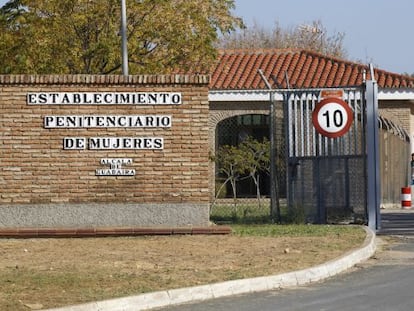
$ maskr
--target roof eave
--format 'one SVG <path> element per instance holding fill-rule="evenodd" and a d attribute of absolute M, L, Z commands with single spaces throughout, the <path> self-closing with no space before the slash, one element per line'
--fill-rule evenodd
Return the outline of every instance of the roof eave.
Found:
<path fill-rule="evenodd" d="M 270 100 L 269 91 L 264 89 L 258 89 L 254 90 L 209 90 L 209 101 L 216 102 L 262 102 Z M 400 100 L 414 100 L 414 88 L 379 88 L 378 97 L 379 100 L 389 101 Z M 284 100 L 282 94 L 276 92 L 275 100 L 280 101 Z"/>
<path fill-rule="evenodd" d="M 379 88 L 378 97 L 379 100 L 414 100 L 414 89 L 412 88 Z"/>

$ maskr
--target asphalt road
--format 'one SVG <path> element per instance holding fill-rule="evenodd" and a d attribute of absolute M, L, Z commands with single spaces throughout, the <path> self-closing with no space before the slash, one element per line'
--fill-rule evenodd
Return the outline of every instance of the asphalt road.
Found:
<path fill-rule="evenodd" d="M 414 213 L 407 216 L 401 216 L 389 214 L 385 215 L 385 219 L 392 219 L 386 224 L 387 229 L 395 228 L 399 235 L 403 235 L 405 227 L 408 235 L 395 238 L 392 244 L 386 245 L 382 251 L 377 252 L 376 257 L 357 267 L 352 270 L 321 283 L 295 289 L 273 291 L 213 300 L 196 304 L 184 305 L 161 309 L 172 311 L 213 311 L 297 311 L 301 310 L 312 311 L 348 311 L 368 310 L 383 311 L 405 311 L 414 310 L 414 236 L 410 236 L 414 227 Z"/>
<path fill-rule="evenodd" d="M 382 227 L 379 233 L 381 235 L 414 235 L 414 209 L 412 210 L 405 210 L 386 212 L 382 213 Z"/>

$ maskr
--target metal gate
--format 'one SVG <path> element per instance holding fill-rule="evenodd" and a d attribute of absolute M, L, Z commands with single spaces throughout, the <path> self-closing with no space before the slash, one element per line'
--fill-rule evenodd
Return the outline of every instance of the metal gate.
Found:
<path fill-rule="evenodd" d="M 291 90 L 283 92 L 285 120 L 285 131 L 287 146 L 287 172 L 288 204 L 290 209 L 303 214 L 305 221 L 313 223 L 367 223 L 367 186 L 366 127 L 366 110 L 365 89 L 361 87 L 337 89 L 342 94 L 342 98 L 351 107 L 353 115 L 353 122 L 348 132 L 343 136 L 336 138 L 328 138 L 318 133 L 312 123 L 312 112 L 321 98 L 324 90 L 318 89 Z M 332 88 L 328 92 L 336 92 Z"/>

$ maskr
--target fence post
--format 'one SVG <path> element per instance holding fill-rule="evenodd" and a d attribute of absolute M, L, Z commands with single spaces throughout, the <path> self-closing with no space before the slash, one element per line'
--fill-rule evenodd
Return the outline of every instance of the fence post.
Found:
<path fill-rule="evenodd" d="M 262 70 L 259 68 L 258 72 L 264 82 L 269 90 L 270 114 L 270 189 L 271 203 L 270 214 L 272 221 L 281 222 L 280 206 L 279 197 L 279 184 L 277 181 L 277 169 L 275 161 L 276 161 L 276 148 L 275 135 L 276 129 L 275 94 L 270 84 L 264 75 Z"/>
<path fill-rule="evenodd" d="M 380 207 L 380 181 L 379 158 L 378 118 L 378 87 L 377 83 L 374 79 L 372 65 L 371 66 L 371 80 L 367 80 L 365 84 L 365 96 L 366 102 L 367 124 L 366 142 L 367 156 L 367 200 L 368 226 L 375 231 L 380 229 L 381 222 Z"/>

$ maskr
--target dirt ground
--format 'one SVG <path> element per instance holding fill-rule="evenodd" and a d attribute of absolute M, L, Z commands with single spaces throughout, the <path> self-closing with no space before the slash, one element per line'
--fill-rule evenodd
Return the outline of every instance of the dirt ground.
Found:
<path fill-rule="evenodd" d="M 276 274 L 312 266 L 340 256 L 344 252 L 361 245 L 365 235 L 362 230 L 348 233 L 313 237 L 297 237 L 209 236 L 127 237 L 119 238 L 53 239 L 0 239 L 0 311 L 15 311 L 56 307 L 159 290 L 176 288 L 242 278 Z"/>

